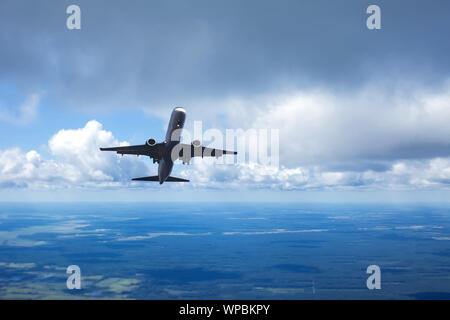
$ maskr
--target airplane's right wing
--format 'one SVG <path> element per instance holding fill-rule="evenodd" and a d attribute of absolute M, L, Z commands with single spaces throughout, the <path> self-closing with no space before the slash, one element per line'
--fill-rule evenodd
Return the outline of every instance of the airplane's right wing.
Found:
<path fill-rule="evenodd" d="M 231 151 L 219 149 L 212 148 L 206 147 L 202 147 L 202 157 L 217 157 L 221 156 L 225 154 L 230 154 L 235 155 L 238 153 L 235 151 Z M 197 147 L 192 146 L 194 156 L 196 156 L 195 153 L 195 148 Z"/>
<path fill-rule="evenodd" d="M 179 143 L 179 158 L 186 161 L 193 157 L 219 157 L 223 155 L 228 154 L 236 155 L 238 153 L 235 151 L 231 151 L 206 147 L 199 145 Z"/>
<path fill-rule="evenodd" d="M 122 154 L 143 155 L 148 156 L 152 158 L 159 159 L 158 154 L 158 145 L 150 146 L 146 144 L 142 145 L 126 146 L 117 147 L 105 148 L 100 148 L 101 151 L 114 151 L 118 153 L 116 154 Z"/>

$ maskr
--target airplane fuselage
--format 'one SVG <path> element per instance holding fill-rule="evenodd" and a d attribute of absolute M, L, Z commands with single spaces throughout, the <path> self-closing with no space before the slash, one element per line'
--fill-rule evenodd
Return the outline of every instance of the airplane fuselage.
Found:
<path fill-rule="evenodd" d="M 158 163 L 158 175 L 138 178 L 133 178 L 132 181 L 153 181 L 162 184 L 167 181 L 170 182 L 189 182 L 189 179 L 174 177 L 170 175 L 173 168 L 174 162 L 178 159 L 182 160 L 183 164 L 189 163 L 190 159 L 194 157 L 218 157 L 227 154 L 237 154 L 237 152 L 207 147 L 202 146 L 200 140 L 193 140 L 190 144 L 182 143 L 180 140 L 186 117 L 186 111 L 182 108 L 176 108 L 172 111 L 167 130 L 165 140 L 159 143 L 153 138 L 148 139 L 145 144 L 139 145 L 112 147 L 100 147 L 100 151 L 114 151 L 122 155 L 127 154 L 140 156 L 141 155 L 148 156 L 153 159 L 153 163 Z"/>
<path fill-rule="evenodd" d="M 164 144 L 164 151 L 163 156 L 159 163 L 158 167 L 158 171 L 159 183 L 162 184 L 170 175 L 172 171 L 173 167 L 173 163 L 171 155 L 173 148 L 180 142 L 181 134 L 184 124 L 186 117 L 186 111 L 182 108 L 175 108 L 172 113 L 169 122 Z"/>

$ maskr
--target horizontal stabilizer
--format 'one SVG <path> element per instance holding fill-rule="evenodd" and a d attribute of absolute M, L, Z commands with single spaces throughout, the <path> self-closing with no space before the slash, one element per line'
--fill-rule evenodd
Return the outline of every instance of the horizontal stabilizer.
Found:
<path fill-rule="evenodd" d="M 184 179 L 170 176 L 164 181 L 169 182 L 189 182 L 189 180 Z"/>
<path fill-rule="evenodd" d="M 144 177 L 131 179 L 134 181 L 155 181 L 159 182 L 159 177 L 157 176 L 151 176 L 147 177 Z M 189 182 L 189 180 L 174 177 L 170 176 L 164 181 L 169 182 Z"/>
<path fill-rule="evenodd" d="M 159 177 L 157 176 L 148 176 L 150 177 L 146 177 L 134 178 L 131 180 L 135 181 L 155 181 L 159 182 Z"/>

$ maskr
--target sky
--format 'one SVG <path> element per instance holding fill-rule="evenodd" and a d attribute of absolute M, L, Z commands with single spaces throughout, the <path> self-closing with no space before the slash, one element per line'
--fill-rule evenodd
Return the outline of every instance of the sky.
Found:
<path fill-rule="evenodd" d="M 199 1 L 122 1 L 1 0 L 0 8 L 0 201 L 168 201 L 173 199 L 221 201 L 416 201 L 441 202 L 450 200 L 450 69 L 448 32 L 450 28 L 450 3 L 446 1 L 361 1 L 286 0 L 280 1 Z M 242 161 L 232 164 L 203 160 L 195 161 L 189 166 L 176 165 L 172 175 L 190 179 L 190 184 L 146 184 L 131 182 L 131 178 L 156 174 L 156 168 L 149 159 L 98 152 L 98 147 L 144 143 L 148 138 L 163 139 L 171 110 L 180 106 L 187 110 L 186 129 L 192 131 L 194 121 L 202 121 L 203 129 L 279 129 L 279 166 L 275 167 L 258 162 Z M 381 30 L 369 30 L 366 26 L 367 6 L 377 4 L 381 10 Z M 81 8 L 81 30 L 68 30 L 66 8 L 74 3 Z"/>

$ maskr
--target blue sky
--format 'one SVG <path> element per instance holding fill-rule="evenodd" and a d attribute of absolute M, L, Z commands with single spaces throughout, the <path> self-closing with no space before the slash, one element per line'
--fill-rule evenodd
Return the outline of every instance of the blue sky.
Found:
<path fill-rule="evenodd" d="M 151 200 L 177 196 L 181 189 L 188 199 L 202 198 L 205 193 L 211 199 L 253 200 L 261 199 L 291 201 L 346 199 L 382 200 L 388 197 L 404 200 L 446 201 L 450 179 L 450 72 L 448 32 L 450 28 L 450 4 L 446 1 L 297 1 L 113 1 L 64 1 L 48 0 L 33 2 L 19 0 L 0 2 L 0 155 L 0 200 L 39 199 L 91 199 Z M 193 120 L 202 120 L 205 128 L 234 129 L 263 128 L 280 130 L 280 168 L 274 170 L 258 164 L 220 165 L 198 162 L 188 167 L 177 166 L 173 173 L 192 179 L 189 185 L 163 186 L 164 193 L 154 185 L 138 185 L 129 181 L 132 177 L 156 173 L 156 167 L 148 160 L 96 154 L 98 145 L 124 142 L 138 145 L 151 137 L 162 140 L 171 108 L 181 105 L 188 110 L 187 127 L 192 128 Z M 66 7 L 75 3 L 81 7 L 82 30 L 66 29 Z M 372 3 L 381 7 L 382 30 L 366 29 L 366 9 Z"/>

